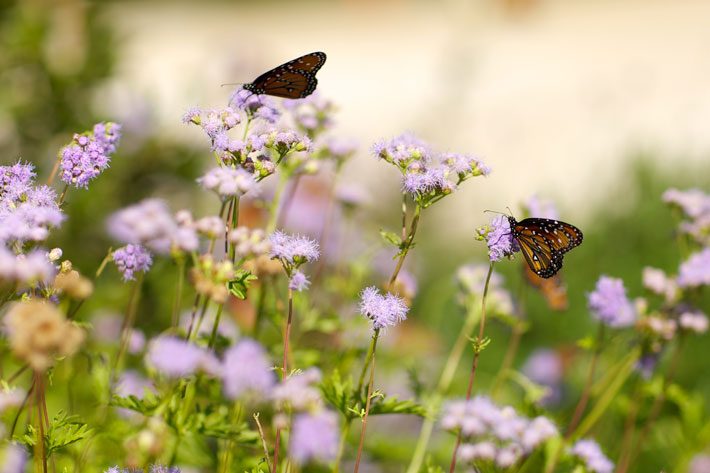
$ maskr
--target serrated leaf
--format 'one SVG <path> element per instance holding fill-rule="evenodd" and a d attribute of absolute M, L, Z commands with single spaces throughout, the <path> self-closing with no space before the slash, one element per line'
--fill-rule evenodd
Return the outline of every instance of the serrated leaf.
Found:
<path fill-rule="evenodd" d="M 84 423 L 80 421 L 78 416 L 68 416 L 62 411 L 59 412 L 50 423 L 49 429 L 46 435 L 46 454 L 49 455 L 67 446 L 80 441 L 92 435 L 93 431 Z"/>
<path fill-rule="evenodd" d="M 142 399 L 132 395 L 125 397 L 114 395 L 109 404 L 109 405 L 123 408 L 135 411 L 147 416 L 152 416 L 161 404 L 160 399 L 156 397 L 153 393 L 147 393 Z"/>
<path fill-rule="evenodd" d="M 387 397 L 383 395 L 379 395 L 371 400 L 370 415 L 399 414 L 410 414 L 425 417 L 427 413 L 425 407 L 412 400 L 400 400 L 394 396 Z"/>
<path fill-rule="evenodd" d="M 347 418 L 352 418 L 357 416 L 357 410 L 354 409 L 354 401 L 352 393 L 352 380 L 343 381 L 338 370 L 335 370 L 332 375 L 321 383 L 320 387 L 324 397 L 332 406 Z"/>

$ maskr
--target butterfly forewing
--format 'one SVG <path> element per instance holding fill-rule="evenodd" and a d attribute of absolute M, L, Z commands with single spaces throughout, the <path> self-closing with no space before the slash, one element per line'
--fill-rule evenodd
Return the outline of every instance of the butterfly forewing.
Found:
<path fill-rule="evenodd" d="M 539 276 L 545 278 L 551 277 L 561 269 L 564 253 L 581 244 L 583 237 L 582 232 L 574 226 L 557 220 L 537 218 L 528 218 L 518 222 L 512 217 L 508 217 L 513 236 L 517 241 L 526 260 L 531 269 Z"/>
<path fill-rule="evenodd" d="M 263 94 L 292 99 L 303 98 L 311 94 L 315 89 L 318 82 L 315 75 L 325 62 L 327 56 L 322 52 L 314 52 L 292 60 L 266 72 L 255 79 L 252 83 L 244 85 L 244 89 L 249 90 L 255 94 Z"/>

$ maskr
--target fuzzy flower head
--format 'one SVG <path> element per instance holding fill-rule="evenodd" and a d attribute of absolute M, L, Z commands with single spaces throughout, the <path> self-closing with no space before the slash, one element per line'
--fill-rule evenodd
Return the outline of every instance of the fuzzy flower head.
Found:
<path fill-rule="evenodd" d="M 654 293 L 663 296 L 667 302 L 671 302 L 677 298 L 679 291 L 676 281 L 670 277 L 662 270 L 650 267 L 643 267 L 642 278 L 644 287 Z"/>
<path fill-rule="evenodd" d="M 300 414 L 295 417 L 290 441 L 289 450 L 290 455 L 298 464 L 302 465 L 311 462 L 327 463 L 336 459 L 338 448 L 338 422 L 336 414 L 326 410 L 312 414 Z"/>
<path fill-rule="evenodd" d="M 61 178 L 65 183 L 78 188 L 88 188 L 88 183 L 109 167 L 110 156 L 116 149 L 117 143 L 121 136 L 120 132 L 121 126 L 112 122 L 96 124 L 92 131 L 82 134 L 75 134 L 72 142 L 60 150 L 60 158 Z"/>
<path fill-rule="evenodd" d="M 680 265 L 677 281 L 678 285 L 683 288 L 690 288 L 710 285 L 710 248 L 706 248 L 701 251 L 693 254 L 684 262 Z"/>
<path fill-rule="evenodd" d="M 411 133 L 405 133 L 390 140 L 383 140 L 373 145 L 371 151 L 374 156 L 384 160 L 389 163 L 393 164 L 402 169 L 406 169 L 409 164 L 413 162 L 420 162 L 427 163 L 431 160 L 432 154 L 429 145 Z"/>
<path fill-rule="evenodd" d="M 291 235 L 280 231 L 276 231 L 269 236 L 269 242 L 271 246 L 270 257 L 274 259 L 279 259 L 286 267 L 297 267 L 306 262 L 313 262 L 319 258 L 320 252 L 318 243 L 308 237 L 299 235 Z"/>
<path fill-rule="evenodd" d="M 4 321 L 9 337 L 11 349 L 18 358 L 26 362 L 36 371 L 44 371 L 52 365 L 56 356 L 68 356 L 74 354 L 78 349 L 85 337 L 85 332 L 73 323 L 66 320 L 63 313 L 53 304 L 32 300 L 14 303 L 7 313 Z"/>
<path fill-rule="evenodd" d="M 202 370 L 214 375 L 218 372 L 218 362 L 212 353 L 202 348 L 174 336 L 161 336 L 150 341 L 146 359 L 147 363 L 158 372 L 170 378 L 176 378 L 188 376 Z"/>
<path fill-rule="evenodd" d="M 479 460 L 492 460 L 499 468 L 506 468 L 515 464 L 523 457 L 542 445 L 549 439 L 558 435 L 558 430 L 550 420 L 543 416 L 530 419 L 519 414 L 510 406 L 500 407 L 484 396 L 477 396 L 470 400 L 453 401 L 444 406 L 440 424 L 443 429 L 460 433 L 466 444 L 473 447 L 462 448 L 462 457 L 468 461 Z"/>
<path fill-rule="evenodd" d="M 28 287 L 32 287 L 39 283 L 47 284 L 52 281 L 56 272 L 56 268 L 49 260 L 45 251 L 38 249 L 33 250 L 26 254 L 15 255 L 14 253 L 0 245 L 0 282 L 5 282 L 17 284 L 21 288 Z"/>
<path fill-rule="evenodd" d="M 296 125 L 302 132 L 307 133 L 311 138 L 333 126 L 333 122 L 332 116 L 336 109 L 332 101 L 326 99 L 321 96 L 318 91 L 316 91 L 304 99 L 287 99 L 282 102 L 285 109 L 290 112 Z"/>
<path fill-rule="evenodd" d="M 140 244 L 159 254 L 169 254 L 173 252 L 193 251 L 197 249 L 199 242 L 195 229 L 186 223 L 179 223 L 171 214 L 166 202 L 159 199 L 147 199 L 118 211 L 109 217 L 107 224 L 109 234 L 118 241 L 135 245 Z"/>
<path fill-rule="evenodd" d="M 678 319 L 678 324 L 682 329 L 699 334 L 707 332 L 709 325 L 708 317 L 702 312 L 698 310 L 686 310 L 681 313 Z"/>
<path fill-rule="evenodd" d="M 278 409 L 288 406 L 292 409 L 297 411 L 316 410 L 322 407 L 323 402 L 321 397 L 321 393 L 317 385 L 322 380 L 321 372 L 316 368 L 311 368 L 304 371 L 293 373 L 281 383 L 275 387 L 272 392 L 271 397 Z"/>
<path fill-rule="evenodd" d="M 236 254 L 240 257 L 247 258 L 256 257 L 268 254 L 270 251 L 271 245 L 263 229 L 251 229 L 247 227 L 241 226 L 233 230 L 229 235 L 229 241 L 235 246 Z"/>
<path fill-rule="evenodd" d="M 15 242 L 22 243 L 29 241 L 35 242 L 44 240 L 48 237 L 50 228 L 58 227 L 65 218 L 57 203 L 57 196 L 54 190 L 47 186 L 34 186 L 34 166 L 28 163 L 24 164 L 18 161 L 15 165 L 7 166 L 0 166 L 0 242 L 11 243 Z"/>
<path fill-rule="evenodd" d="M 592 473 L 612 473 L 614 469 L 614 464 L 605 456 L 600 447 L 595 441 L 588 439 L 584 439 L 576 442 L 570 450 L 570 454 L 582 460 L 587 470 Z"/>
<path fill-rule="evenodd" d="M 140 245 L 129 244 L 118 249 L 113 252 L 113 260 L 122 276 L 124 281 L 134 280 L 136 272 L 147 272 L 152 264 L 152 254 Z"/>
<path fill-rule="evenodd" d="M 441 156 L 441 160 L 446 167 L 453 173 L 462 178 L 480 176 L 486 176 L 490 174 L 491 170 L 487 165 L 477 158 L 472 156 L 456 153 L 446 153 Z"/>
<path fill-rule="evenodd" d="M 304 273 L 299 270 L 293 272 L 289 281 L 289 289 L 299 292 L 306 291 L 310 283 L 310 282 Z"/>
<path fill-rule="evenodd" d="M 406 319 L 408 308 L 402 298 L 390 293 L 383 295 L 373 286 L 364 289 L 361 294 L 359 307 L 360 313 L 371 320 L 373 329 L 378 330 L 383 328 L 395 326 Z"/>
<path fill-rule="evenodd" d="M 241 122 L 241 117 L 237 109 L 230 107 L 214 110 L 202 110 L 195 107 L 187 111 L 183 116 L 183 123 L 191 123 L 200 126 L 212 142 L 213 150 L 223 150 L 228 148 L 229 140 L 226 133 Z"/>
<path fill-rule="evenodd" d="M 706 214 L 710 214 L 710 195 L 701 190 L 696 188 L 683 191 L 673 188 L 664 192 L 662 196 L 662 200 L 667 203 L 680 209 L 689 218 L 696 219 Z"/>
<path fill-rule="evenodd" d="M 204 189 L 214 191 L 221 199 L 225 199 L 236 196 L 240 196 L 256 188 L 256 182 L 251 173 L 243 169 L 237 169 L 229 167 L 215 167 L 209 171 L 202 177 L 196 180 Z"/>
<path fill-rule="evenodd" d="M 534 218 L 542 218 L 555 220 L 559 220 L 559 212 L 554 202 L 551 200 L 539 198 L 537 195 L 533 195 L 524 203 L 524 207 L 528 216 Z"/>
<path fill-rule="evenodd" d="M 627 298 L 622 279 L 601 276 L 597 283 L 595 290 L 588 295 L 588 305 L 594 316 L 601 322 L 611 327 L 619 328 L 626 327 L 633 325 L 636 319 L 636 311 L 632 302 Z"/>
<path fill-rule="evenodd" d="M 561 395 L 560 385 L 563 377 L 563 366 L 561 357 L 554 350 L 548 349 L 537 349 L 528 357 L 521 371 L 532 381 L 546 388 L 546 392 L 542 394 L 539 399 L 540 404 L 544 406 L 552 405 L 559 402 Z"/>
<path fill-rule="evenodd" d="M 458 268 L 456 272 L 456 280 L 459 286 L 460 290 L 459 296 L 462 304 L 478 304 L 483 295 L 487 274 L 489 269 L 489 265 L 479 264 L 467 264 Z M 504 278 L 498 272 L 493 272 L 490 277 L 487 299 L 487 306 L 493 311 L 499 314 L 506 315 L 512 315 L 516 312 L 512 296 L 504 287 Z"/>
<path fill-rule="evenodd" d="M 261 396 L 268 395 L 275 383 L 275 378 L 271 363 L 263 347 L 256 341 L 249 339 L 243 339 L 234 346 L 228 349 L 225 353 L 221 373 L 225 395 L 231 399 L 238 399 L 248 394 Z"/>
<path fill-rule="evenodd" d="M 239 87 L 232 95 L 229 102 L 230 106 L 246 112 L 248 116 L 265 121 L 272 124 L 277 122 L 279 117 L 280 113 L 273 101 L 268 97 L 264 95 L 259 95 L 245 89 Z"/>
<path fill-rule="evenodd" d="M 503 215 L 498 215 L 492 219 L 490 225 L 477 229 L 478 239 L 486 241 L 488 248 L 489 259 L 493 262 L 499 261 L 505 257 L 510 256 L 516 252 L 520 251 L 520 246 L 513 236 L 509 218 Z"/>

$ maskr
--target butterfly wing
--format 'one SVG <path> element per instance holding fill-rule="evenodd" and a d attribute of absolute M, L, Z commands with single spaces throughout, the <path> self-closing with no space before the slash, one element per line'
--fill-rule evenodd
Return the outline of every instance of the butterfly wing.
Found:
<path fill-rule="evenodd" d="M 292 99 L 303 98 L 311 94 L 315 89 L 318 82 L 315 75 L 325 62 L 327 56 L 322 52 L 314 52 L 292 60 L 262 74 L 249 84 L 245 84 L 244 88 L 256 94 L 263 94 Z"/>
<path fill-rule="evenodd" d="M 568 309 L 568 304 L 567 289 L 559 273 L 549 278 L 539 278 L 527 264 L 522 264 L 524 275 L 529 284 L 538 290 L 542 295 L 546 301 L 550 309 L 557 311 L 562 311 Z"/>
<path fill-rule="evenodd" d="M 518 222 L 511 218 L 510 222 L 513 235 L 519 243 L 522 252 L 528 264 L 535 274 L 544 278 L 550 278 L 561 269 L 564 254 L 580 244 L 583 239 L 583 234 L 578 228 L 570 224 L 556 220 L 537 218 L 528 218 Z"/>

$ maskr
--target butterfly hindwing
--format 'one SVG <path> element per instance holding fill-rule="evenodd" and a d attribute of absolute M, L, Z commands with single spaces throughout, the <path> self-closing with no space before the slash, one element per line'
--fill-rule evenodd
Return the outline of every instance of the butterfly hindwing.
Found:
<path fill-rule="evenodd" d="M 325 52 L 314 52 L 292 60 L 262 74 L 251 83 L 243 85 L 245 89 L 259 95 L 263 94 L 292 99 L 303 98 L 311 94 L 315 89 L 318 82 L 315 75 L 325 62 L 326 58 Z"/>
<path fill-rule="evenodd" d="M 561 269 L 564 253 L 581 244 L 583 237 L 582 232 L 572 225 L 557 220 L 537 218 L 528 218 L 518 222 L 512 217 L 508 217 L 513 236 L 521 247 L 521 251 L 532 271 L 539 276 L 545 278 L 551 277 Z"/>

